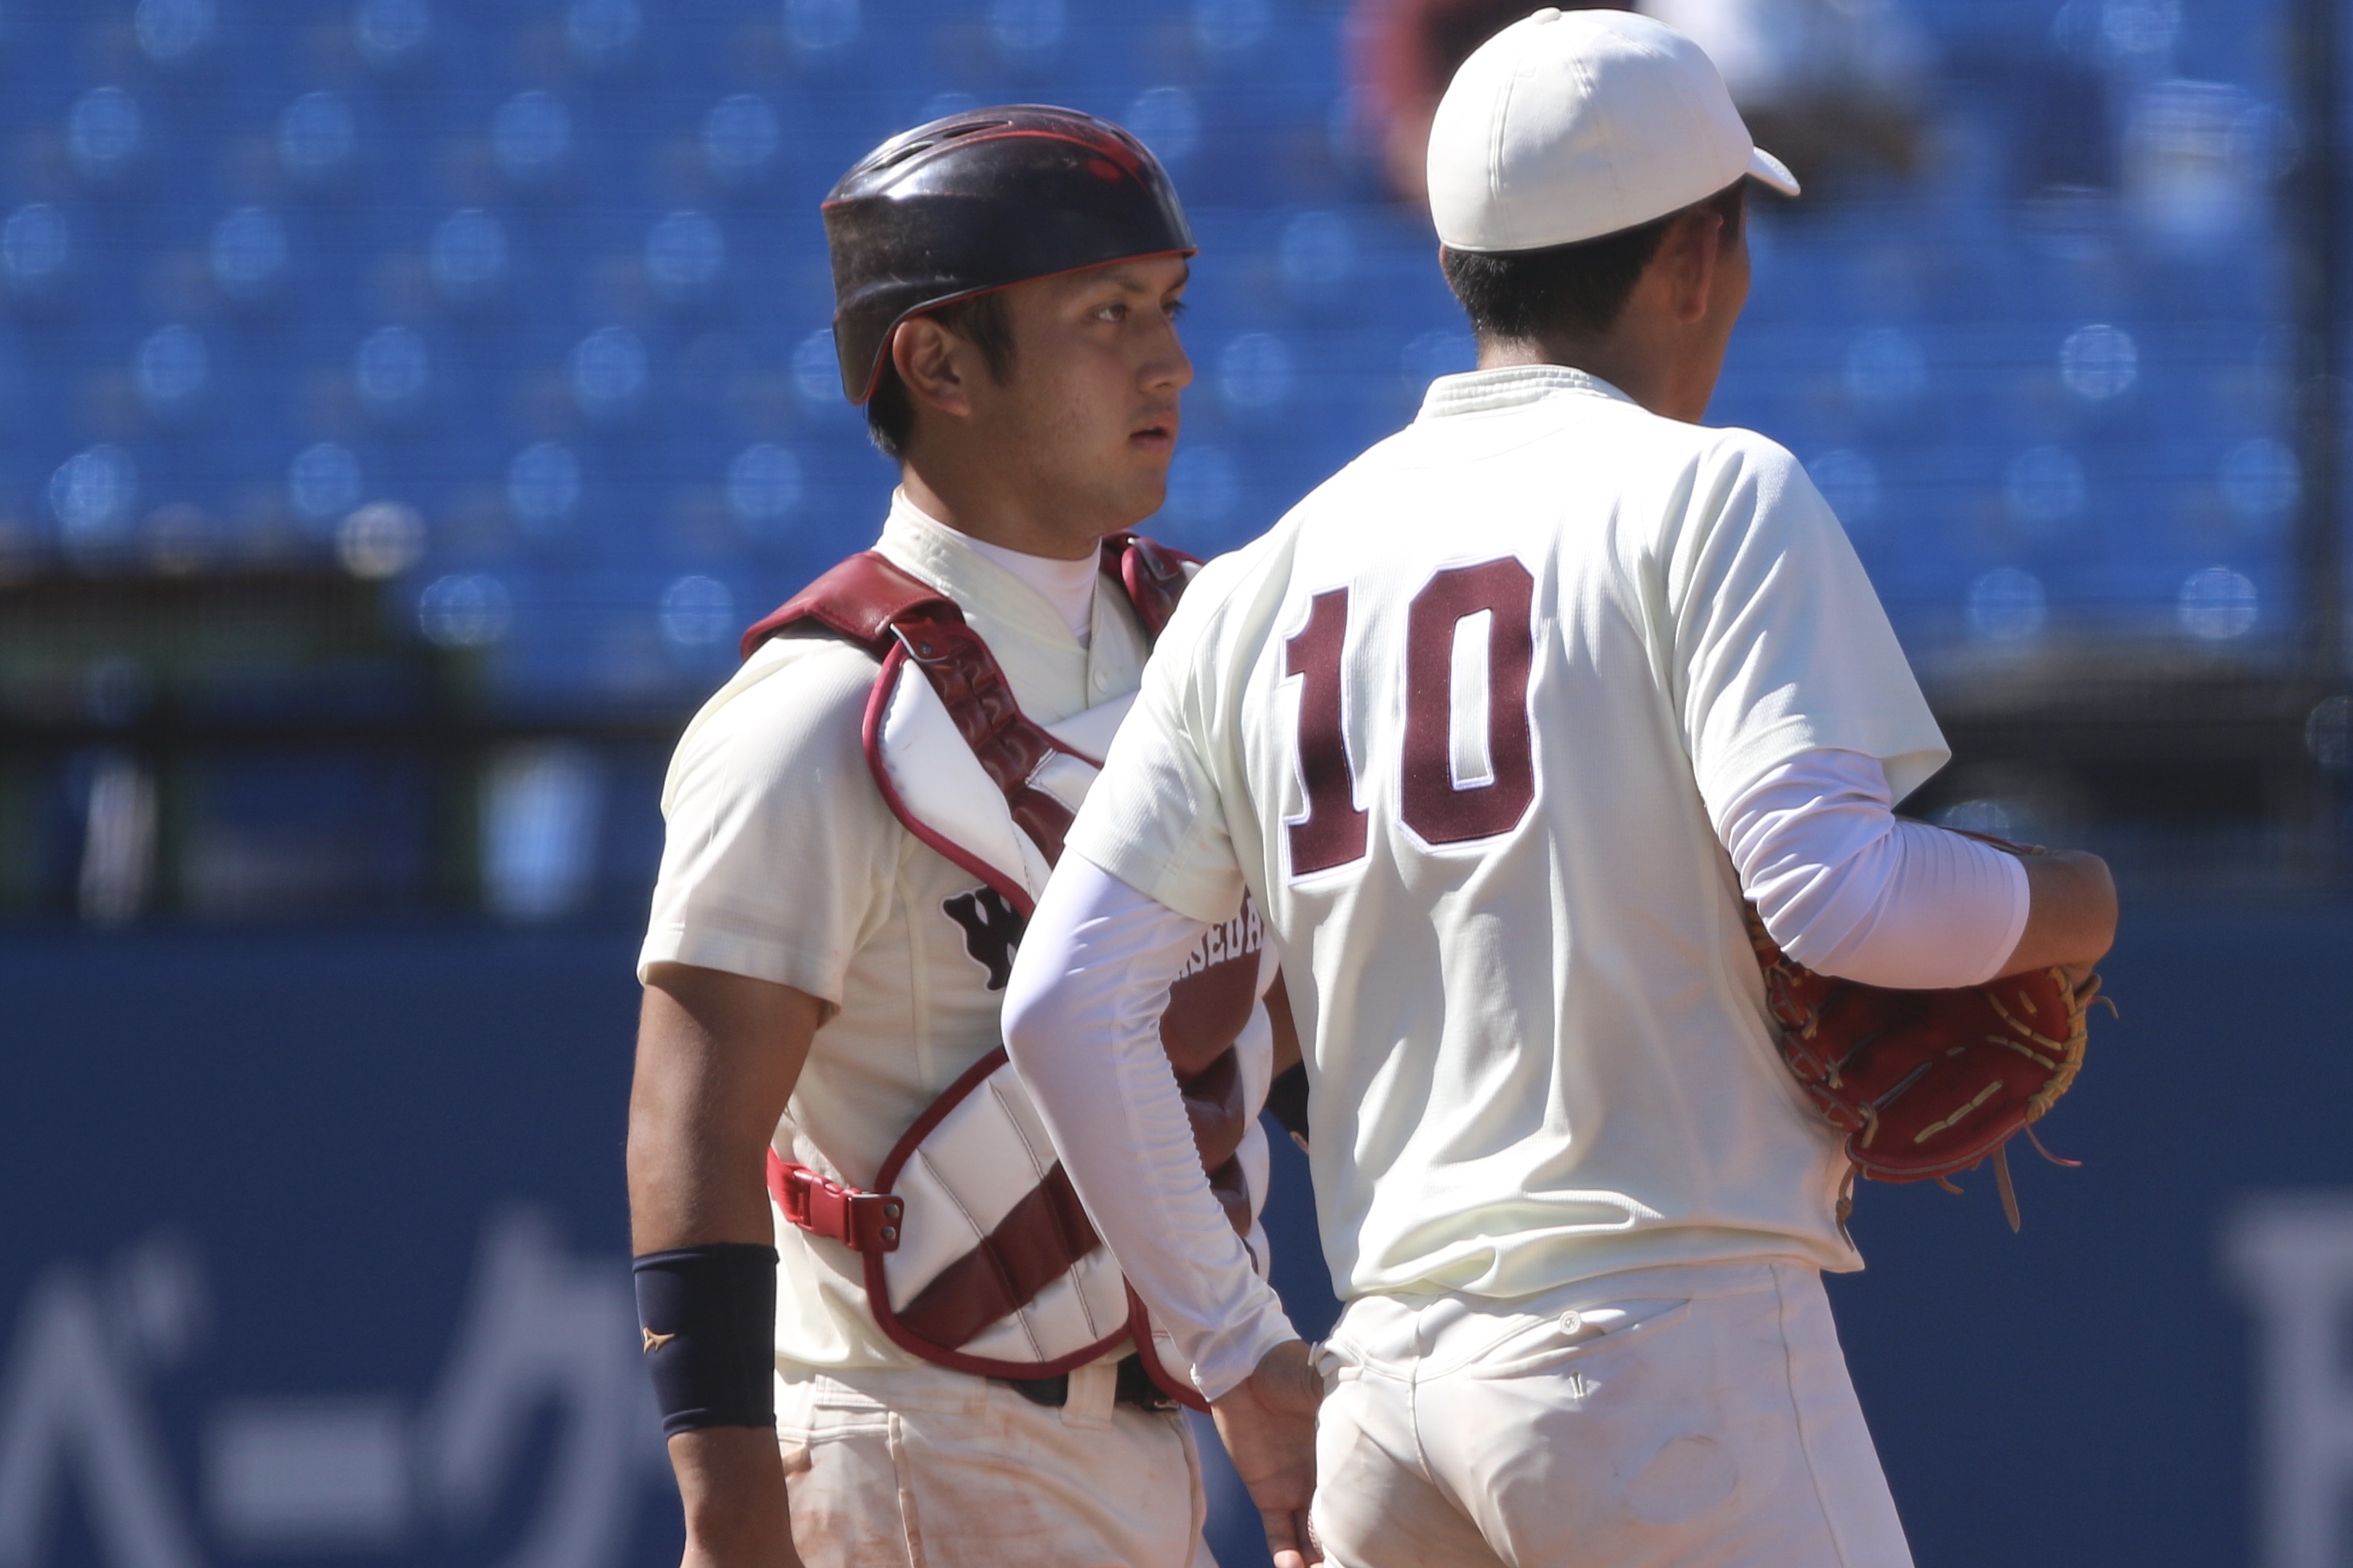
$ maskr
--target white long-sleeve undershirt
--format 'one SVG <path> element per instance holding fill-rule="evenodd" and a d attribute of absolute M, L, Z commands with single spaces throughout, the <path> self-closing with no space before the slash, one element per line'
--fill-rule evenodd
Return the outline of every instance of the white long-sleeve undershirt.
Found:
<path fill-rule="evenodd" d="M 1980 984 L 1999 974 L 2023 933 L 2031 896 L 2024 867 L 2015 856 L 1965 836 L 1894 817 L 1887 779 L 1878 759 L 1858 752 L 1820 748 L 1803 753 L 1770 769 L 1725 801 L 1708 801 L 1717 832 L 1766 927 L 1790 958 L 1820 973 L 1895 989 L 1937 989 Z"/>
<path fill-rule="evenodd" d="M 1002 1014 L 1005 1044 L 1050 1131 L 1067 1174 L 1156 1324 L 1169 1331 L 1205 1398 L 1218 1399 L 1242 1382 L 1273 1346 L 1298 1337 L 1211 1192 L 1158 1028 L 1172 982 L 1207 929 L 1071 853 L 1060 861 L 1027 927 L 1006 992 Z"/>
<path fill-rule="evenodd" d="M 947 529 L 976 554 L 1010 573 L 1050 602 L 1082 649 L 1090 647 L 1093 605 L 1101 574 L 1099 556 L 1092 553 L 1077 561 L 1028 555 L 952 529 Z"/>

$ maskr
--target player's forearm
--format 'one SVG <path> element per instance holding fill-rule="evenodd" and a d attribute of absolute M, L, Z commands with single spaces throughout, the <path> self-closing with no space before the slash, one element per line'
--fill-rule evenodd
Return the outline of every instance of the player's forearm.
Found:
<path fill-rule="evenodd" d="M 682 1425 L 667 1440 L 689 1531 L 682 1568 L 797 1568 L 769 1388 L 775 1253 L 763 1166 L 769 1138 L 789 1096 L 823 1008 L 816 1000 L 783 986 L 685 966 L 662 965 L 650 975 L 642 1013 L 628 1138 L 628 1172 L 640 1319 L 665 1425 Z M 762 1424 L 691 1425 L 675 1418 Z M 686 1357 L 668 1372 L 661 1358 Z"/>
<path fill-rule="evenodd" d="M 769 1244 L 775 1239 L 764 1178 L 766 1151 L 822 1013 L 822 1003 L 791 988 L 686 966 L 659 966 L 645 992 L 629 1113 L 627 1157 L 634 1252 L 640 1253 L 726 1242 Z"/>
<path fill-rule="evenodd" d="M 1194 1366 L 1203 1393 L 1213 1398 L 1247 1378 L 1272 1345 L 1296 1337 L 1209 1190 L 1182 1099 L 1157 1034 L 1170 979 L 1206 927 L 1153 902 L 1074 855 L 1067 855 L 1032 919 L 1007 991 L 1004 1021 L 1008 1048 L 1054 1139 L 1062 1165 L 1130 1280 Z"/>
<path fill-rule="evenodd" d="M 1860 753 L 1826 748 L 1800 753 L 1772 768 L 1721 806 L 1718 829 L 1747 895 L 1773 938 L 1791 959 L 1822 974 L 1896 989 L 1935 989 L 1978 984 L 1995 978 L 2026 925 L 2030 887 L 2015 856 L 1978 840 L 1894 816 L 1886 779 L 1878 759 Z"/>
<path fill-rule="evenodd" d="M 774 1226 L 765 1190 L 765 1143 L 749 1149 L 722 1149 L 697 1139 L 687 1118 L 643 1114 L 633 1107 L 627 1146 L 628 1185 L 633 1252 L 639 1255 L 678 1248 L 727 1243 L 775 1245 Z"/>
<path fill-rule="evenodd" d="M 729 1425 L 676 1434 L 668 1443 L 685 1511 L 688 1541 L 681 1568 L 797 1568 L 799 1562 L 791 1537 L 785 1476 L 775 1431 Z"/>
<path fill-rule="evenodd" d="M 2112 875 L 2102 858 L 2081 851 L 2025 857 L 2024 862 L 2031 899 L 2024 933 L 2000 973 L 2007 975 L 2055 967 L 2067 970 L 2078 984 L 2113 946 L 2118 914 L 2117 897 Z"/>

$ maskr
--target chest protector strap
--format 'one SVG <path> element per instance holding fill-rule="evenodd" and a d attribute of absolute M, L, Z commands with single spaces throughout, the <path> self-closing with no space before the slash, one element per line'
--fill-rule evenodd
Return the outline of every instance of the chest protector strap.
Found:
<path fill-rule="evenodd" d="M 767 1183 L 786 1218 L 861 1254 L 871 1308 L 888 1337 L 918 1357 L 984 1375 L 1033 1379 L 1069 1371 L 1132 1339 L 1156 1383 L 1198 1407 L 1198 1394 L 1161 1365 L 1144 1311 L 1093 1230 L 1001 1047 L 984 1055 L 910 1128 L 877 1172 L 874 1192 L 861 1192 L 770 1152 Z M 744 656 L 780 631 L 807 626 L 856 644 L 882 662 L 864 723 L 865 752 L 884 801 L 917 838 L 993 888 L 1026 921 L 1099 764 L 1022 713 L 996 659 L 953 600 L 871 550 L 842 562 L 744 635 Z M 1253 1023 L 1260 998 L 1261 933 L 1255 909 L 1213 934 L 1176 983 L 1160 1028 L 1213 1190 L 1239 1233 L 1250 1234 L 1254 1211 L 1240 1151 L 1250 1123 L 1236 1040 Z M 1011 813 L 1020 874 L 1006 851 L 987 855 L 910 805 L 894 776 L 885 736 L 911 663 Z M 1165 627 L 1187 583 L 1187 557 L 1142 537 L 1116 535 L 1103 543 L 1101 570 L 1120 587 L 1150 639 Z M 944 1168 L 988 1172 L 983 1187 L 937 1191 Z"/>

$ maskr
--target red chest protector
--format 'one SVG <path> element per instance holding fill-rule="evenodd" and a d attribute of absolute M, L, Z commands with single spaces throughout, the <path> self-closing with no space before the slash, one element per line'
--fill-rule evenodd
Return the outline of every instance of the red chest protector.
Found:
<path fill-rule="evenodd" d="M 1143 1311 L 1092 1227 L 1001 1045 L 982 1057 L 915 1120 L 861 1192 L 770 1151 L 768 1185 L 786 1220 L 861 1253 L 869 1304 L 885 1334 L 917 1357 L 982 1375 L 1028 1379 L 1055 1376 L 1133 1340 L 1157 1383 L 1198 1408 L 1189 1381 L 1163 1368 Z M 989 886 L 1025 922 L 1100 761 L 1022 713 L 997 661 L 952 600 L 871 550 L 842 562 L 744 635 L 744 657 L 778 631 L 809 626 L 862 648 L 881 662 L 862 726 L 865 755 L 881 797 L 910 832 Z M 1250 1235 L 1255 1214 L 1242 1151 L 1256 1120 L 1239 1040 L 1268 1024 L 1260 999 L 1272 977 L 1256 910 L 1246 905 L 1240 916 L 1210 934 L 1173 989 L 1161 1030 L 1212 1186 L 1240 1234 Z M 1164 628 L 1186 586 L 1188 557 L 1132 535 L 1105 540 L 1101 568 L 1121 589 L 1150 639 Z"/>

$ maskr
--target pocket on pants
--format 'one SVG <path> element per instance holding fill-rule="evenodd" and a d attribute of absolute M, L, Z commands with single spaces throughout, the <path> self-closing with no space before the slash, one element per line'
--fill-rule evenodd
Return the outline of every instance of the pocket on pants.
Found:
<path fill-rule="evenodd" d="M 1546 1319 L 1525 1325 L 1499 1339 L 1462 1369 L 1461 1375 L 1478 1378 L 1501 1378 L 1537 1375 L 1649 1339 L 1688 1319 L 1693 1304 L 1690 1298 L 1644 1298 L 1567 1309 Z"/>
<path fill-rule="evenodd" d="M 787 1476 L 787 1495 L 795 1545 L 808 1568 L 923 1568 L 921 1531 L 914 1511 L 901 1419 L 894 1414 L 881 1411 L 849 1421 L 827 1421 L 822 1412 L 811 1431 L 785 1437 L 788 1452 L 798 1439 L 805 1456 L 800 1470 Z"/>

